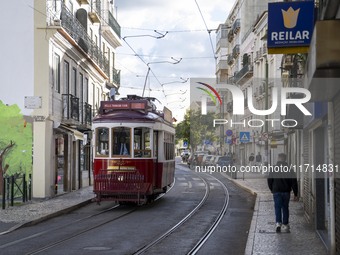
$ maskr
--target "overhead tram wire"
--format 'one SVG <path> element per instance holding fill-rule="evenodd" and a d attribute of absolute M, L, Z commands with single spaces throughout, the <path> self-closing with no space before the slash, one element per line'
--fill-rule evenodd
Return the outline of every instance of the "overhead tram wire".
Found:
<path fill-rule="evenodd" d="M 151 72 L 158 83 L 162 86 L 162 84 L 158 79 L 154 72 L 153 71 L 148 65 L 148 63 L 138 54 L 126 40 L 126 38 L 136 37 L 140 37 L 145 36 L 152 37 L 156 39 L 160 39 L 165 37 L 168 32 L 167 32 L 164 34 L 161 33 L 156 30 L 152 30 L 156 33 L 160 35 L 159 36 L 147 35 L 130 36 L 126 36 L 122 38 L 123 40 L 128 46 L 135 54 L 138 58 L 142 60 L 143 63 L 147 66 L 148 66 L 148 72 Z M 165 96 L 166 96 L 164 92 L 163 90 L 164 97 Z"/>
<path fill-rule="evenodd" d="M 197 1 L 198 0 L 194 0 L 198 9 L 202 19 L 206 28 L 206 30 L 208 33 L 211 47 L 215 61 L 216 63 L 217 59 L 217 56 L 216 58 L 215 51 L 213 45 L 213 43 L 211 37 L 211 33 L 212 29 L 208 29 L 208 27 L 205 20 L 199 5 Z"/>

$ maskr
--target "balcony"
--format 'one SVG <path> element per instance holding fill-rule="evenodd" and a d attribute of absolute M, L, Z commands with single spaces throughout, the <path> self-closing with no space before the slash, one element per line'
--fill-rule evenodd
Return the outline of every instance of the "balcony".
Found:
<path fill-rule="evenodd" d="M 228 69 L 227 60 L 219 60 L 216 67 L 216 71 Z"/>
<path fill-rule="evenodd" d="M 102 27 L 103 35 L 114 48 L 121 46 L 120 37 L 121 39 L 121 28 L 119 24 L 116 20 L 112 14 L 109 10 L 105 10 L 107 11 L 103 11 L 103 17 L 104 21 L 102 25 Z"/>
<path fill-rule="evenodd" d="M 48 26 L 56 26 L 61 27 L 60 33 L 68 40 L 73 44 L 83 51 L 85 56 L 86 56 L 93 62 L 109 77 L 109 62 L 94 41 L 92 41 L 86 30 L 83 26 L 78 20 L 68 9 L 61 0 L 57 0 L 53 1 L 47 1 L 47 22 Z"/>
<path fill-rule="evenodd" d="M 242 69 L 235 75 L 235 82 L 239 84 L 243 84 L 246 81 L 251 77 L 253 76 L 253 65 L 248 63 L 249 64 L 244 65 Z"/>
<path fill-rule="evenodd" d="M 233 49 L 232 54 L 234 58 L 237 58 L 240 53 L 240 47 L 238 43 L 236 46 L 235 44 L 235 47 Z"/>
<path fill-rule="evenodd" d="M 227 58 L 228 65 L 232 65 L 234 63 L 234 59 L 232 55 L 233 54 L 229 54 Z"/>
<path fill-rule="evenodd" d="M 232 27 L 232 30 L 234 34 L 237 34 L 240 29 L 240 19 L 236 19 Z"/>
<path fill-rule="evenodd" d="M 228 41 L 231 42 L 232 42 L 234 38 L 234 34 L 232 29 L 230 29 L 228 35 Z"/>
<path fill-rule="evenodd" d="M 63 94 L 62 97 L 62 104 L 63 104 L 62 108 L 63 113 L 62 117 L 63 121 L 63 124 L 66 124 L 81 131 L 85 131 L 90 129 L 91 128 L 92 120 L 92 106 L 89 104 L 85 102 L 81 104 L 79 98 L 76 97 L 70 94 Z"/>
<path fill-rule="evenodd" d="M 100 23 L 101 4 L 101 0 L 92 0 L 92 1 L 89 13 L 89 17 L 93 24 L 94 23 Z"/>
<path fill-rule="evenodd" d="M 65 124 L 74 125 L 78 126 L 80 124 L 79 121 L 80 110 L 79 109 L 79 98 L 76 97 L 70 94 L 63 94 L 62 97 L 63 121 Z"/>
<path fill-rule="evenodd" d="M 106 84 L 107 89 L 115 88 L 116 87 L 120 87 L 120 70 L 118 70 L 114 68 L 112 68 L 112 73 L 111 73 L 109 82 L 107 83 Z"/>

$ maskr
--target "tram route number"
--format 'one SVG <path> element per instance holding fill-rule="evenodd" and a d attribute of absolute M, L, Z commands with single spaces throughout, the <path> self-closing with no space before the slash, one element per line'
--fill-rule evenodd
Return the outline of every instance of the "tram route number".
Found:
<path fill-rule="evenodd" d="M 330 164 L 325 164 L 327 163 L 315 165 L 306 163 L 307 164 L 297 165 L 299 166 L 294 165 L 291 167 L 295 168 L 293 169 L 302 172 L 310 172 L 329 173 L 335 172 L 337 173 L 339 169 L 338 165 Z"/>

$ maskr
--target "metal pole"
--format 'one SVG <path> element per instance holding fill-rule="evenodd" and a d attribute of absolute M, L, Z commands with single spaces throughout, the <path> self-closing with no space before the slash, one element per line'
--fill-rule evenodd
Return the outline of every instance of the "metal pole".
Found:
<path fill-rule="evenodd" d="M 6 207 L 6 178 L 3 178 L 3 183 L 2 198 L 2 209 L 5 209 Z"/>
<path fill-rule="evenodd" d="M 11 206 L 14 206 L 14 181 L 15 183 L 14 175 L 12 175 L 11 178 Z"/>
<path fill-rule="evenodd" d="M 265 60 L 266 58 L 265 67 L 265 108 L 267 111 L 268 107 L 269 100 L 268 82 L 268 59 L 266 55 Z M 268 165 L 269 163 L 269 145 L 268 141 L 269 137 L 268 132 L 268 121 L 265 121 L 265 133 L 267 134 L 267 138 L 265 142 L 265 156 L 266 160 L 265 165 Z M 264 117 L 267 119 L 268 119 L 268 116 Z"/>

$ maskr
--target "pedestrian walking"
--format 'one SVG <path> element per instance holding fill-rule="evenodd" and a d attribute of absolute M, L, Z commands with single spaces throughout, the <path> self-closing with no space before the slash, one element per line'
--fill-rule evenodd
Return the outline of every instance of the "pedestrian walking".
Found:
<path fill-rule="evenodd" d="M 256 164 L 256 165 L 260 165 L 262 161 L 262 157 L 259 151 L 255 158 Z"/>
<path fill-rule="evenodd" d="M 249 164 L 252 166 L 253 165 L 254 157 L 254 153 L 251 153 L 248 160 L 249 160 Z"/>
<path fill-rule="evenodd" d="M 276 232 L 290 232 L 289 219 L 289 206 L 291 191 L 293 191 L 294 195 L 294 201 L 298 201 L 298 189 L 297 180 L 294 172 L 289 171 L 288 163 L 286 161 L 286 154 L 280 153 L 278 156 L 278 161 L 276 165 L 276 169 L 280 171 L 273 171 L 269 173 L 267 181 L 269 188 L 273 194 L 274 204 L 275 210 L 276 228 Z"/>

